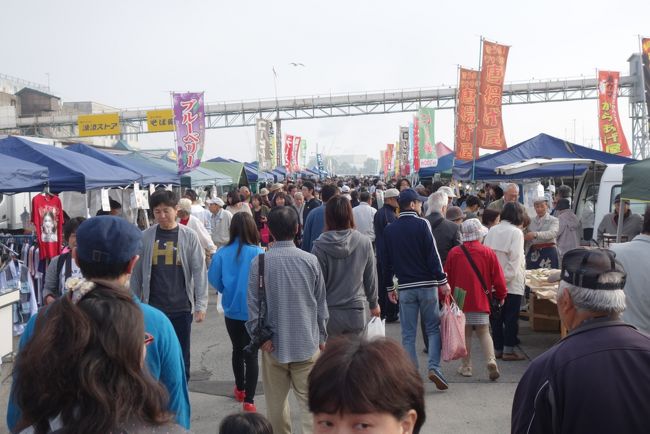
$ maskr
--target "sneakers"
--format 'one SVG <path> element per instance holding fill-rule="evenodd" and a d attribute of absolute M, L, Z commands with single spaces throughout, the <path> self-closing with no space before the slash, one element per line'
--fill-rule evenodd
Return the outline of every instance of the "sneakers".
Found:
<path fill-rule="evenodd" d="M 458 368 L 457 373 L 464 377 L 472 377 L 472 368 L 469 366 L 462 366 L 462 365 Z"/>
<path fill-rule="evenodd" d="M 255 404 L 253 403 L 244 402 L 243 405 L 243 411 L 246 412 L 250 412 L 252 413 L 257 412 Z"/>
<path fill-rule="evenodd" d="M 448 388 L 448 384 L 446 380 L 444 378 L 441 373 L 437 372 L 434 370 L 429 370 L 428 374 L 428 378 L 435 384 L 437 389 L 440 390 L 447 390 Z"/>
<path fill-rule="evenodd" d="M 246 396 L 246 392 L 243 390 L 239 390 L 235 385 L 234 390 L 234 396 L 235 400 L 239 402 L 243 402 Z"/>
<path fill-rule="evenodd" d="M 515 352 L 511 352 L 513 353 L 503 353 L 502 358 L 503 361 L 520 361 L 527 360 L 527 358 L 526 357 Z"/>
<path fill-rule="evenodd" d="M 493 381 L 497 380 L 500 376 L 500 373 L 497 366 L 496 362 L 492 361 L 487 364 L 487 368 L 490 380 Z"/>

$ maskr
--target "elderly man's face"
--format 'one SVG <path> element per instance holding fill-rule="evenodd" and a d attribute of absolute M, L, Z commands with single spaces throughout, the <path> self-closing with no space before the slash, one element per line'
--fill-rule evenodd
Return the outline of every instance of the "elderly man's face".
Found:
<path fill-rule="evenodd" d="M 220 206 L 216 204 L 212 203 L 213 204 L 209 204 L 209 211 L 214 214 L 218 213 L 220 208 Z"/>
<path fill-rule="evenodd" d="M 548 207 L 546 202 L 536 202 L 534 205 L 535 210 L 538 217 L 543 217 L 547 212 Z"/>
<path fill-rule="evenodd" d="M 504 193 L 504 202 L 517 202 L 519 194 L 518 193 L 517 189 L 513 188 L 508 188 Z"/>

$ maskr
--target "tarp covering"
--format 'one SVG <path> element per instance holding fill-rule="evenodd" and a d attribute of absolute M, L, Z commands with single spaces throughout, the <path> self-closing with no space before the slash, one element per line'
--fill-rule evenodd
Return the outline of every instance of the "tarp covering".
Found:
<path fill-rule="evenodd" d="M 144 171 L 145 169 L 149 175 L 147 176 L 143 176 L 145 180 L 150 176 L 149 182 L 144 182 L 145 185 L 149 183 L 180 185 L 181 177 L 177 174 L 177 169 L 172 163 L 166 164 L 157 164 L 156 159 L 149 158 L 137 152 L 133 152 L 126 154 L 117 154 L 113 156 L 124 164 L 139 168 Z M 153 174 L 158 173 L 157 176 Z"/>
<path fill-rule="evenodd" d="M 222 186 L 232 184 L 229 176 L 220 171 L 211 170 L 204 167 L 197 167 L 197 168 L 180 176 L 181 185 L 185 187 L 197 187 L 213 185 Z M 158 158 L 151 156 L 150 161 L 168 170 L 173 170 L 175 173 L 178 169 L 177 163 L 164 158 Z"/>
<path fill-rule="evenodd" d="M 31 192 L 42 191 L 48 180 L 48 168 L 43 166 L 25 161 L 5 155 L 1 156 L 0 173 L 0 192 L 6 193 Z"/>
<path fill-rule="evenodd" d="M 49 168 L 49 182 L 50 190 L 54 192 L 71 191 L 84 192 L 88 190 L 106 187 L 115 187 L 126 186 L 141 179 L 139 174 L 119 167 L 111 166 L 93 158 L 49 145 L 38 144 L 21 137 L 10 136 L 0 140 L 0 153 Z"/>
<path fill-rule="evenodd" d="M 426 167 L 420 168 L 417 175 L 421 178 L 429 178 L 433 177 L 436 173 L 445 174 L 451 174 L 452 169 L 454 164 L 454 159 L 455 155 L 453 153 L 449 153 L 439 158 L 437 166 L 433 167 Z"/>
<path fill-rule="evenodd" d="M 203 168 L 216 171 L 228 176 L 228 184 L 241 186 L 242 185 L 248 185 L 248 181 L 245 172 L 243 163 L 223 162 L 216 162 L 210 161 L 201 163 L 201 168 Z"/>
<path fill-rule="evenodd" d="M 635 160 L 581 146 L 544 134 L 540 134 L 534 137 L 500 152 L 485 156 L 476 160 L 474 179 L 479 180 L 500 180 L 525 179 L 579 175 L 583 173 L 587 166 L 562 165 L 552 166 L 536 169 L 523 173 L 508 175 L 497 175 L 494 169 L 499 166 L 510 164 L 533 158 L 580 158 L 596 160 L 606 164 L 626 164 Z M 461 163 L 457 162 L 453 170 L 454 178 L 462 180 L 470 180 L 472 176 L 472 160 Z"/>
<path fill-rule="evenodd" d="M 623 180 L 621 196 L 625 199 L 633 201 L 650 202 L 650 188 L 648 185 L 648 174 L 650 174 L 650 159 L 646 159 L 628 164 L 623 167 Z"/>
<path fill-rule="evenodd" d="M 110 165 L 124 168 L 140 174 L 142 178 L 138 181 L 143 185 L 154 184 L 180 184 L 180 177 L 174 172 L 156 165 L 150 162 L 145 158 L 134 158 L 129 153 L 121 157 L 105 152 L 84 144 L 75 144 L 65 148 L 67 150 L 89 156 Z"/>

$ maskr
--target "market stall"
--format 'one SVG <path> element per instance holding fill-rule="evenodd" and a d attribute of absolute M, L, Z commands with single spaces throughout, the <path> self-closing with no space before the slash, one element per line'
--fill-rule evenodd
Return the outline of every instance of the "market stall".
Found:
<path fill-rule="evenodd" d="M 526 270 L 526 286 L 530 288 L 530 293 L 528 305 L 528 311 L 521 316 L 528 316 L 531 327 L 534 331 L 546 331 L 555 332 L 560 331 L 562 337 L 566 336 L 566 329 L 562 326 L 557 309 L 557 293 L 560 282 L 553 278 L 559 274 L 561 270 L 553 269 L 536 269 L 534 270 Z"/>

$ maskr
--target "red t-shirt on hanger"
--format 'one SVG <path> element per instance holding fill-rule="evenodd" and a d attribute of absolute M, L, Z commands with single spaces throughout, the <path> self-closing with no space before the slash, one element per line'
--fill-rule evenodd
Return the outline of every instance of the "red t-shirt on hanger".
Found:
<path fill-rule="evenodd" d="M 32 199 L 32 221 L 35 227 L 35 234 L 37 238 L 40 250 L 40 259 L 49 259 L 61 254 L 63 239 L 63 213 L 61 201 L 57 195 L 39 194 Z"/>

